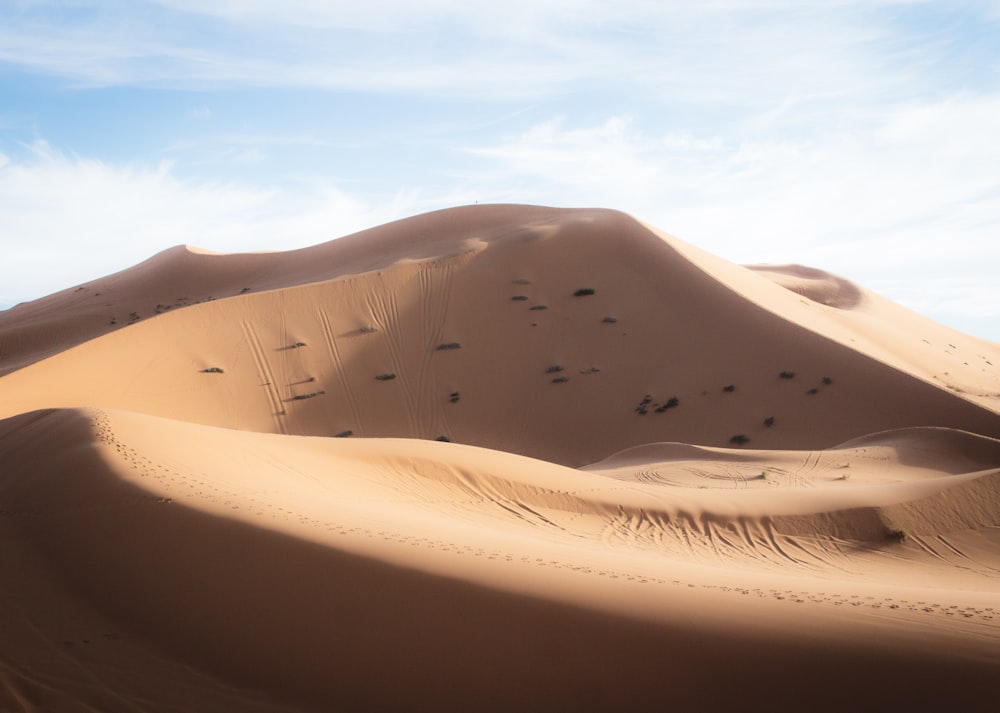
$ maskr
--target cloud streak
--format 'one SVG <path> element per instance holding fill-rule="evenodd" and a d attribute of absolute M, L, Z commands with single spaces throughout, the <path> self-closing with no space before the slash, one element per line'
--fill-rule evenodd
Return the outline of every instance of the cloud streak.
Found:
<path fill-rule="evenodd" d="M 927 78 L 949 50 L 931 31 L 901 33 L 895 15 L 924 7 L 922 2 L 713 2 L 705 3 L 633 1 L 611 5 L 594 1 L 475 3 L 443 1 L 413 3 L 396 0 L 353 4 L 295 1 L 193 2 L 186 0 L 122 3 L 96 0 L 81 3 L 73 23 L 62 22 L 50 3 L 29 4 L 24 11 L 9 8 L 0 15 L 0 61 L 94 85 L 138 84 L 193 88 L 232 85 L 447 94 L 482 97 L 537 97 L 551 92 L 589 92 L 595 83 L 640 87 L 666 101 L 772 105 L 790 96 L 837 97 L 861 93 L 901 91 L 915 74 Z"/>

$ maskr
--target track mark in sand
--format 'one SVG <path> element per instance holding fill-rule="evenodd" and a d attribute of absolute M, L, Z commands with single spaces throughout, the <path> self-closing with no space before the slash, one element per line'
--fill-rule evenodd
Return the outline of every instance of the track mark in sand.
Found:
<path fill-rule="evenodd" d="M 816 469 L 820 463 L 823 453 L 820 451 L 810 451 L 806 453 L 802 466 L 790 473 L 792 484 L 797 486 L 806 485 L 813 485 L 812 481 L 808 478 Z"/>
<path fill-rule="evenodd" d="M 1000 572 L 997 568 L 979 562 L 948 541 L 943 535 L 938 535 L 931 538 L 927 538 L 911 534 L 910 539 L 925 552 L 937 560 L 947 565 L 983 576 L 995 578 Z"/>
<path fill-rule="evenodd" d="M 447 417 L 448 412 L 438 392 L 433 359 L 442 359 L 442 355 L 433 348 L 447 339 L 444 330 L 452 290 L 453 260 L 447 259 L 421 265 L 417 273 L 419 293 L 421 335 L 425 341 L 416 377 L 415 389 L 417 396 L 417 413 L 423 415 L 425 422 L 419 424 L 426 433 L 448 432 Z"/>
<path fill-rule="evenodd" d="M 386 290 L 381 294 L 371 291 L 367 296 L 367 304 L 369 309 L 385 336 L 385 343 L 391 365 L 389 372 L 396 374 L 402 378 L 394 380 L 402 391 L 412 437 L 419 437 L 419 422 L 417 416 L 417 404 L 403 352 L 406 342 L 400 322 L 397 296 L 395 290 Z"/>
<path fill-rule="evenodd" d="M 324 310 L 319 309 L 318 314 L 325 342 L 335 366 L 350 408 L 354 424 L 363 432 L 363 427 L 358 400 L 351 387 L 350 381 L 331 325 L 328 316 Z"/>
<path fill-rule="evenodd" d="M 775 532 L 771 522 L 765 518 L 762 525 L 766 541 L 770 547 L 770 549 L 782 557 L 786 560 L 795 564 L 808 564 L 802 561 L 788 553 L 778 541 L 779 534 Z"/>
<path fill-rule="evenodd" d="M 685 581 L 617 567 L 598 565 L 565 558 L 545 558 L 508 549 L 498 549 L 367 527 L 347 527 L 338 523 L 315 523 L 326 525 L 326 530 L 337 535 L 376 539 L 397 543 L 401 546 L 422 548 L 452 556 L 470 556 L 495 562 L 497 566 L 523 566 L 564 570 L 571 576 L 598 577 L 608 580 L 618 580 L 623 586 L 648 585 L 719 592 L 725 595 L 768 599 L 795 607 L 804 605 L 838 607 L 881 618 L 944 617 L 977 629 L 981 634 L 1000 641 L 1000 607 L 965 606 L 925 600 L 913 601 L 881 595 L 843 594 L 794 588 L 780 589 Z M 619 514 L 617 527 L 609 522 L 608 527 L 634 533 L 627 521 L 635 519 L 623 511 Z"/>
<path fill-rule="evenodd" d="M 285 412 L 268 360 L 254 328 L 249 322 L 243 321 L 242 326 L 246 341 L 250 348 L 259 375 L 266 390 L 271 408 L 272 416 L 278 433 L 287 434 L 286 424 L 282 418 Z"/>

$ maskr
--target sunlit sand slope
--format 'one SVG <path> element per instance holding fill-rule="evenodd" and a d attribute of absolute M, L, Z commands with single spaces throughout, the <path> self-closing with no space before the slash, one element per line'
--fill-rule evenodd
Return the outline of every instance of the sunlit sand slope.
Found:
<path fill-rule="evenodd" d="M 790 710 L 997 710 L 1000 636 L 1000 347 L 936 324 L 835 275 L 798 265 L 737 267 L 616 211 L 473 205 L 419 216 L 300 251 L 224 256 L 179 246 L 123 272 L 0 313 L 0 711 L 121 712 Z"/>
<path fill-rule="evenodd" d="M 247 430 L 304 435 L 443 438 L 577 466 L 634 445 L 662 441 L 761 448 L 822 448 L 875 431 L 912 426 L 943 426 L 999 437 L 1000 347 L 966 338 L 908 312 L 913 345 L 903 360 L 854 324 L 895 324 L 874 300 L 822 305 L 755 273 L 702 254 L 617 212 L 495 208 L 447 212 L 416 218 L 409 251 L 397 243 L 399 224 L 370 232 L 372 252 L 384 241 L 398 252 L 381 269 L 169 310 L 5 376 L 0 416 L 51 407 L 101 406 Z M 290 283 L 319 273 L 317 251 L 241 258 L 282 260 Z M 169 254 L 161 257 L 163 274 L 187 275 Z M 355 257 L 357 271 L 374 264 Z M 185 253 L 186 259 L 219 259 Z"/>

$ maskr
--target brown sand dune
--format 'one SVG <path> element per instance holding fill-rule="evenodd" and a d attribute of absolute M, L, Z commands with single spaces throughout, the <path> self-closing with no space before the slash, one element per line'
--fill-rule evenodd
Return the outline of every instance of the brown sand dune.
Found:
<path fill-rule="evenodd" d="M 501 236 L 508 231 L 529 230 L 531 222 L 551 216 L 552 209 L 517 206 L 516 222 L 512 224 L 510 206 L 482 206 L 416 216 L 301 250 L 268 253 L 222 254 L 184 245 L 168 249 L 136 266 L 0 313 L 0 375 L 98 336 L 172 310 L 253 291 L 258 292 L 333 279 L 347 275 L 376 271 L 404 260 L 439 258 L 475 249 L 478 242 L 475 230 Z"/>
<path fill-rule="evenodd" d="M 38 621 L 30 630 L 8 623 L 15 644 L 42 669 L 24 673 L 19 658 L 6 664 L 7 695 L 47 702 L 47 688 L 81 684 L 79 706 L 92 703 L 82 682 L 93 677 L 130 703 L 129 695 L 151 699 L 143 709 L 160 710 L 156 699 L 173 684 L 175 659 L 207 672 L 192 688 L 221 706 L 275 700 L 313 710 L 357 709 L 616 710 L 669 698 L 677 706 L 713 709 L 748 695 L 761 700 L 756 709 L 793 706 L 832 711 L 856 704 L 862 685 L 872 705 L 916 704 L 933 695 L 966 707 L 989 701 L 1000 656 L 996 536 L 988 538 L 992 556 L 965 558 L 963 577 L 939 579 L 953 569 L 913 544 L 893 542 L 883 531 L 879 547 L 838 534 L 783 534 L 782 523 L 803 524 L 792 517 L 742 517 L 709 512 L 715 501 L 701 491 L 644 483 L 629 485 L 595 474 L 472 447 L 411 440 L 353 441 L 249 434 L 121 412 L 57 411 L 28 414 L 6 422 L 3 461 L 16 464 L 3 483 L 5 546 L 44 571 L 43 581 L 6 589 L 6 611 L 29 610 Z M 141 692 L 117 668 L 118 656 L 136 651 L 150 666 Z M 28 598 L 39 585 L 57 611 L 39 612 Z M 782 567 L 755 550 L 770 546 L 787 558 Z M 996 503 L 1000 490 L 996 469 L 985 487 Z M 82 611 L 81 621 L 54 616 L 65 608 Z M 727 686 L 712 685 L 724 667 Z M 684 557 L 681 540 L 697 555 Z"/>
<path fill-rule="evenodd" d="M 474 209 L 419 218 L 415 235 L 438 224 L 444 236 L 432 244 L 440 257 L 398 247 L 396 223 L 386 234 L 398 260 L 383 270 L 234 297 L 168 312 L 88 342 L 8 375 L 0 416 L 43 408 L 93 406 L 131 410 L 213 425 L 289 434 L 435 438 L 440 437 L 579 466 L 633 445 L 664 440 L 726 446 L 733 439 L 764 448 L 822 448 L 871 432 L 910 426 L 944 426 L 1000 437 L 1000 419 L 995 392 L 976 401 L 921 372 L 889 361 L 861 332 L 849 332 L 819 307 L 745 269 L 723 263 L 731 274 L 727 283 L 718 281 L 719 261 L 657 234 L 627 216 L 609 211 L 550 211 L 506 209 L 507 223 L 494 223 L 498 208 L 485 209 L 483 226 Z M 941 370 L 1000 388 L 1000 347 L 982 343 L 960 353 L 971 365 Z M 910 332 L 940 337 L 942 327 L 910 314 Z M 297 281 L 317 257 L 303 250 L 289 272 Z M 797 324 L 808 318 L 834 334 L 835 339 Z"/>
<path fill-rule="evenodd" d="M 836 276 L 797 266 L 746 269 L 727 263 L 614 211 L 478 205 L 420 216 L 301 251 L 225 256 L 175 248 L 114 276 L 0 314 L 0 603 L 0 711 L 632 710 L 636 709 L 871 710 L 895 706 L 994 711 L 1000 660 L 1000 408 L 1000 347 L 939 326 Z"/>

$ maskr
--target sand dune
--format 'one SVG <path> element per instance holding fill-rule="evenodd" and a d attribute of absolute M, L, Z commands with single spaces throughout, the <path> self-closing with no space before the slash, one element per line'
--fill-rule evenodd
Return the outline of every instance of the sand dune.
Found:
<path fill-rule="evenodd" d="M 1000 662 L 1000 408 L 1000 346 L 952 332 L 833 275 L 798 266 L 738 268 L 616 212 L 485 205 L 427 214 L 297 252 L 218 256 L 178 247 L 111 277 L 0 314 L 0 535 L 7 586 L 0 588 L 0 710 L 540 710 L 628 710 L 650 705 L 688 710 L 868 710 L 897 704 L 992 711 Z"/>
<path fill-rule="evenodd" d="M 938 359 L 937 373 L 893 363 L 859 331 L 829 328 L 836 338 L 802 328 L 797 322 L 832 323 L 838 308 L 820 307 L 746 269 L 724 265 L 735 273 L 725 284 L 716 278 L 718 260 L 681 252 L 680 241 L 662 238 L 627 216 L 607 211 L 508 210 L 508 223 L 477 222 L 478 210 L 438 215 L 447 232 L 431 244 L 440 257 L 399 249 L 395 225 L 385 240 L 397 261 L 381 270 L 352 274 L 375 263 L 330 263 L 329 273 L 347 270 L 351 276 L 246 294 L 171 311 L 87 342 L 8 375 L 0 417 L 42 408 L 90 406 L 131 410 L 212 425 L 273 433 L 450 439 L 577 466 L 644 442 L 673 441 L 726 446 L 734 438 L 762 448 L 821 448 L 875 431 L 911 426 L 945 426 L 1000 437 L 1000 347 L 943 335 L 944 328 L 911 314 L 908 327 L 929 359 Z M 167 253 L 146 267 L 165 271 L 154 283 L 188 270 Z M 983 382 L 977 395 L 946 386 L 947 380 Z M 306 250 L 295 257 L 316 272 L 322 256 Z M 257 254 L 247 259 L 273 258 L 279 267 L 291 258 Z M 288 270 L 291 284 L 303 278 L 303 271 Z"/>

